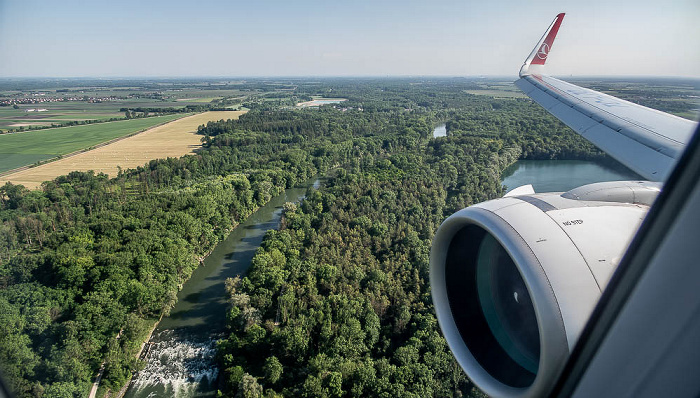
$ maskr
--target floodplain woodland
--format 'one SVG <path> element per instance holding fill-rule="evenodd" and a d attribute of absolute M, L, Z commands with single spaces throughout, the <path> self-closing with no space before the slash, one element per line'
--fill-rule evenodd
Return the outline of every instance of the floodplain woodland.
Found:
<path fill-rule="evenodd" d="M 0 187 L 0 362 L 4 379 L 18 397 L 77 397 L 87 395 L 99 370 L 104 369 L 96 396 L 115 396 L 145 364 L 139 353 L 157 320 L 173 308 L 179 290 L 208 253 L 256 209 L 299 182 L 321 175 L 325 182 L 317 189 L 310 189 L 302 203 L 285 203 L 278 227 L 267 232 L 246 273 L 226 281 L 228 307 L 220 316 L 227 324 L 217 344 L 215 361 L 219 370 L 215 388 L 224 397 L 358 397 L 371 396 L 414 397 L 479 396 L 450 353 L 437 324 L 430 296 L 428 269 L 430 245 L 435 230 L 446 217 L 467 205 L 502 196 L 501 172 L 518 159 L 597 159 L 607 161 L 606 156 L 528 99 L 516 97 L 509 83 L 459 78 L 264 79 L 229 82 L 166 82 L 179 90 L 193 83 L 192 93 L 176 91 L 166 103 L 174 115 L 210 110 L 247 109 L 243 115 L 199 124 L 195 131 L 202 146 L 195 153 L 153 160 L 124 168 L 116 174 L 69 170 L 33 190 L 10 182 Z M 698 114 L 697 81 L 652 82 L 637 80 L 611 83 L 594 81 L 630 99 L 684 115 Z M 155 104 L 123 110 L 124 117 L 149 119 Z M 301 109 L 295 105 L 325 97 L 346 101 Z M 433 128 L 445 123 L 447 136 L 433 138 Z M 150 93 L 157 82 L 129 82 L 129 87 L 147 87 Z M 91 84 L 72 81 L 69 87 L 52 86 L 55 91 Z M 26 90 L 37 90 L 41 82 L 25 82 Z M 130 92 L 133 88 L 110 86 L 115 93 Z M 22 82 L 12 82 L 14 92 L 22 92 Z M 5 81 L 4 98 L 12 97 Z M 501 88 L 505 95 L 490 95 Z"/>

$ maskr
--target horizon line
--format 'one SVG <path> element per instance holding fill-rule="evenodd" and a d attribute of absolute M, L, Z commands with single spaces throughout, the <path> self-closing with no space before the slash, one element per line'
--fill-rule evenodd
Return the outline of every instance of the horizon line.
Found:
<path fill-rule="evenodd" d="M 467 75 L 421 75 L 397 74 L 395 75 L 262 75 L 238 76 L 216 75 L 145 75 L 141 76 L 137 75 L 129 76 L 99 76 L 95 75 L 87 76 L 0 76 L 0 81 L 7 80 L 24 80 L 41 79 L 64 80 L 76 80 L 80 79 L 89 80 L 125 80 L 129 79 L 134 80 L 160 80 L 173 79 L 177 80 L 192 79 L 199 79 L 203 80 L 212 79 L 219 79 L 238 80 L 253 79 L 257 80 L 264 79 L 343 79 L 348 78 L 353 79 L 372 78 L 370 79 L 405 78 L 428 78 L 451 79 L 464 79 L 505 78 L 518 80 L 517 74 L 509 75 L 499 74 L 489 75 L 485 74 Z M 549 76 L 564 78 L 668 78 L 700 80 L 700 76 L 672 75 L 645 75 L 641 74 L 637 75 L 633 74 L 619 75 L 595 75 L 553 74 Z"/>

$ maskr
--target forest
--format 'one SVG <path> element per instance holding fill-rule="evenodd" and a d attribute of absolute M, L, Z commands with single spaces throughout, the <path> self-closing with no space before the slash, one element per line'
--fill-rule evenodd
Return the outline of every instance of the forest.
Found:
<path fill-rule="evenodd" d="M 517 159 L 592 159 L 604 155 L 527 99 L 497 99 L 464 93 L 474 83 L 463 79 L 426 80 L 416 84 L 406 79 L 366 80 L 340 79 L 294 85 L 294 89 L 275 93 L 275 100 L 245 104 L 252 109 L 238 120 L 213 122 L 199 128 L 205 148 L 193 155 L 152 161 L 134 170 L 124 170 L 111 179 L 102 174 L 74 172 L 46 183 L 36 192 L 11 184 L 0 187 L 0 357 L 4 378 L 19 397 L 84 397 L 98 369 L 104 364 L 103 384 L 116 392 L 142 365 L 135 355 L 154 323 L 174 305 L 177 292 L 211 249 L 254 210 L 287 188 L 318 174 L 328 177 L 327 183 L 300 204 L 287 203 L 279 231 L 269 231 L 247 275 L 228 281 L 228 333 L 219 343 L 221 396 L 408 396 L 466 396 L 476 394 L 447 349 L 433 313 L 428 280 L 428 254 L 433 233 L 445 217 L 466 205 L 501 196 L 500 172 Z M 287 106 L 297 99 L 327 94 L 348 99 L 344 104 L 301 109 Z M 447 122 L 448 137 L 433 139 L 431 129 L 440 122 Z"/>

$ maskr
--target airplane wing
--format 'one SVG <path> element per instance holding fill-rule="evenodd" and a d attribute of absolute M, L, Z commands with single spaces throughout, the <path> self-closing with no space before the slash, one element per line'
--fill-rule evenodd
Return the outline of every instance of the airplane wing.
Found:
<path fill-rule="evenodd" d="M 562 12 L 555 19 L 548 30 L 525 62 L 520 72 L 520 79 L 515 82 L 516 86 L 552 114 L 582 136 L 623 164 L 645 178 L 652 181 L 664 181 L 687 145 L 696 127 L 697 123 L 588 89 L 583 88 L 543 74 L 543 68 L 564 15 Z"/>
<path fill-rule="evenodd" d="M 697 216 L 700 200 L 700 136 L 690 138 L 698 124 L 546 76 L 542 71 L 564 15 L 558 14 L 522 67 L 517 85 L 544 108 L 611 156 L 649 180 L 665 182 L 664 191 L 659 182 L 620 181 L 589 184 L 563 193 L 535 193 L 529 185 L 518 188 L 500 198 L 466 207 L 446 219 L 434 235 L 430 256 L 431 295 L 440 328 L 457 361 L 473 383 L 489 396 L 507 398 L 530 398 L 548 396 L 553 391 L 559 396 L 654 396 L 682 385 L 681 391 L 689 391 L 699 383 L 691 377 L 700 362 L 689 347 L 697 347 L 699 321 L 686 328 L 686 321 L 698 313 L 697 289 L 687 282 L 698 272 L 692 239 L 697 239 Z M 628 271 L 636 259 L 653 261 L 659 274 L 649 274 L 646 294 L 635 300 L 638 270 Z M 656 243 L 643 235 L 653 229 L 653 238 L 667 245 L 670 255 L 656 261 Z M 618 311 L 627 328 L 615 329 Z M 624 371 L 631 357 L 640 367 Z M 680 304 L 663 301 L 658 297 L 675 297 Z M 642 221 L 642 238 L 633 238 Z M 663 372 L 657 371 L 670 361 L 676 361 Z M 646 320 L 644 327 L 627 319 Z M 627 309 L 627 297 L 638 303 Z M 617 339 L 605 346 L 607 335 Z M 655 224 L 643 221 L 648 213 Z M 625 253 L 632 238 L 632 251 Z M 677 278 L 667 284 L 664 278 Z M 688 268 L 671 269 L 671 265 Z M 675 235 L 672 242 L 665 237 Z"/>

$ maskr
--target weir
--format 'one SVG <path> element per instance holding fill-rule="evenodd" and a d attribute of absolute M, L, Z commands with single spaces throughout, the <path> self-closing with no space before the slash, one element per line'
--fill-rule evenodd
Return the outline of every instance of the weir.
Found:
<path fill-rule="evenodd" d="M 277 228 L 282 214 L 282 207 L 285 202 L 297 202 L 304 198 L 308 187 L 318 188 L 321 179 L 313 178 L 297 187 L 288 189 L 282 194 L 272 199 L 235 228 L 228 237 L 217 245 L 201 266 L 197 268 L 178 294 L 178 301 L 168 317 L 162 319 L 143 351 L 142 359 L 146 362 L 146 366 L 134 376 L 124 396 L 131 398 L 171 396 L 175 397 L 216 396 L 217 378 L 219 371 L 215 358 L 216 342 L 224 335 L 227 305 L 224 281 L 228 278 L 245 273 L 267 230 Z"/>
<path fill-rule="evenodd" d="M 219 243 L 178 293 L 178 301 L 168 317 L 162 319 L 144 351 L 145 368 L 134 377 L 125 395 L 130 398 L 170 396 L 181 397 L 191 397 L 216 396 L 218 371 L 216 360 L 216 341 L 224 336 L 227 305 L 224 284 L 226 278 L 245 273 L 266 231 L 279 225 L 283 203 L 301 201 L 310 185 L 317 189 L 321 181 L 315 178 L 274 198 L 231 232 L 227 239 Z M 537 192 L 564 191 L 573 188 L 572 183 L 578 185 L 605 180 L 617 180 L 638 179 L 632 172 L 589 161 L 573 161 L 546 160 L 542 161 L 518 161 L 504 172 L 502 183 L 511 189 L 524 184 L 533 183 Z"/>

